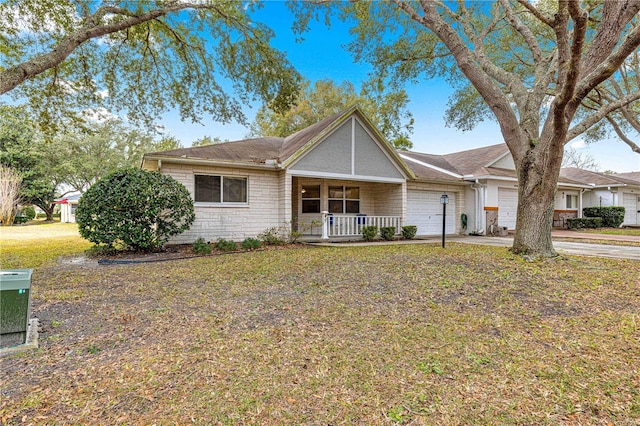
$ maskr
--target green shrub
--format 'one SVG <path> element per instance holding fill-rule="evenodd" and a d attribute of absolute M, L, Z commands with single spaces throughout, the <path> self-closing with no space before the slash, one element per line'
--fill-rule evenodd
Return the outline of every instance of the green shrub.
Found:
<path fill-rule="evenodd" d="M 203 237 L 199 237 L 193 244 L 193 249 L 195 254 L 203 255 L 210 254 L 212 250 L 210 245 L 205 241 Z"/>
<path fill-rule="evenodd" d="M 362 228 L 362 232 L 363 240 L 366 241 L 373 241 L 378 232 L 378 227 L 376 226 L 365 226 L 363 227 Z"/>
<path fill-rule="evenodd" d="M 573 229 L 594 228 L 598 228 L 602 226 L 602 218 L 598 217 L 588 217 L 584 218 L 570 218 L 566 219 L 568 229 Z"/>
<path fill-rule="evenodd" d="M 258 239 L 262 241 L 266 245 L 280 245 L 284 244 L 288 240 L 288 236 L 284 235 L 283 229 L 276 227 L 272 227 L 267 229 L 258 235 Z"/>
<path fill-rule="evenodd" d="M 227 240 L 226 240 L 222 238 L 217 241 L 215 248 L 219 250 L 226 251 L 234 251 L 238 249 L 238 245 L 235 241 Z"/>
<path fill-rule="evenodd" d="M 381 227 L 380 230 L 380 234 L 383 239 L 389 241 L 394 239 L 396 228 L 392 226 L 388 227 Z"/>
<path fill-rule="evenodd" d="M 591 218 L 594 217 L 598 217 L 602 218 L 602 227 L 613 227 L 615 228 L 620 227 L 624 220 L 625 208 L 620 206 L 609 206 L 607 207 L 589 207 L 583 208 L 583 216 Z"/>
<path fill-rule="evenodd" d="M 29 220 L 26 216 L 18 215 L 16 215 L 13 220 L 13 224 L 23 224 L 28 222 Z"/>
<path fill-rule="evenodd" d="M 123 169 L 106 176 L 88 189 L 80 199 L 76 212 L 76 220 L 82 237 L 96 244 L 111 247 L 120 246 L 125 249 L 141 251 L 149 251 L 160 248 L 174 235 L 180 234 L 189 228 L 195 219 L 193 201 L 187 189 L 175 179 L 157 172 L 151 172 L 138 169 Z"/>
<path fill-rule="evenodd" d="M 411 225 L 407 225 L 402 227 L 402 234 L 403 238 L 408 239 L 413 239 L 415 236 L 417 232 L 417 226 Z"/>
<path fill-rule="evenodd" d="M 29 220 L 33 220 L 36 216 L 36 212 L 34 208 L 31 206 L 26 206 L 24 207 L 23 207 L 21 212 L 21 216 L 25 217 Z"/>
<path fill-rule="evenodd" d="M 261 241 L 255 238 L 246 238 L 242 243 L 242 248 L 246 250 L 256 249 L 260 247 L 261 245 Z"/>

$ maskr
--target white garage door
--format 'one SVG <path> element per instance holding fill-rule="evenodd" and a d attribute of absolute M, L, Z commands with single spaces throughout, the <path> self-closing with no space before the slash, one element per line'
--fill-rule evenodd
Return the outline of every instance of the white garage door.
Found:
<path fill-rule="evenodd" d="M 637 210 L 640 210 L 640 195 L 633 193 L 623 193 L 623 205 L 625 209 L 624 221 L 624 225 L 632 225 L 639 224 L 640 214 Z"/>
<path fill-rule="evenodd" d="M 443 206 L 440 202 L 440 198 L 443 193 L 434 191 L 408 190 L 407 195 L 407 216 L 406 225 L 413 225 L 418 226 L 417 235 L 442 235 Z M 455 193 L 446 193 L 449 197 L 449 202 L 446 208 L 446 225 L 445 230 L 446 234 L 455 234 L 456 214 Z"/>
<path fill-rule="evenodd" d="M 517 205 L 518 195 L 517 189 L 498 188 L 498 226 L 505 226 L 510 230 L 514 230 L 516 226 Z"/>

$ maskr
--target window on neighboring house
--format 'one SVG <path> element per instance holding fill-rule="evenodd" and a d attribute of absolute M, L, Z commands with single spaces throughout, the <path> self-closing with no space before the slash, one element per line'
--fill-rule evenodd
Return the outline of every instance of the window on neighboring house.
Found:
<path fill-rule="evenodd" d="M 566 195 L 566 208 L 569 209 L 577 209 L 578 207 L 578 196 L 576 195 Z"/>
<path fill-rule="evenodd" d="M 226 203 L 247 203 L 247 178 L 225 176 L 207 175 L 195 175 L 195 202 Z"/>
<path fill-rule="evenodd" d="M 321 206 L 320 205 L 320 185 L 302 185 L 302 213 L 320 213 Z"/>
<path fill-rule="evenodd" d="M 330 186 L 328 200 L 329 204 L 328 209 L 330 213 L 339 213 L 355 214 L 360 213 L 359 187 L 337 186 Z"/>

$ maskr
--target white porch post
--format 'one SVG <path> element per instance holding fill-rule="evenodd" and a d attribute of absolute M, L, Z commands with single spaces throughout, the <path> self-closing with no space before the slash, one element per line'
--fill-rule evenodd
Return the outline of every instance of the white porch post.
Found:
<path fill-rule="evenodd" d="M 279 219 L 280 224 L 285 223 L 290 224 L 292 220 L 292 176 L 284 170 L 280 175 L 280 188 Z"/>
<path fill-rule="evenodd" d="M 327 211 L 323 211 L 321 212 L 322 216 L 322 239 L 324 240 L 328 240 L 329 238 L 328 233 L 329 235 L 329 231 L 328 216 L 329 212 Z"/>
<path fill-rule="evenodd" d="M 583 200 L 583 193 L 586 191 L 583 189 L 579 192 L 578 201 L 578 209 L 577 216 L 578 218 L 582 218 Z"/>

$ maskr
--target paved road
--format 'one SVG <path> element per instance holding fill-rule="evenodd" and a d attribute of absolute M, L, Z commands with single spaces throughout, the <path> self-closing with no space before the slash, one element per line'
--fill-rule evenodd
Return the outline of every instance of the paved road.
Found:
<path fill-rule="evenodd" d="M 640 246 L 622 246 L 608 245 L 585 242 L 571 242 L 557 241 L 553 243 L 554 247 L 559 254 L 603 257 L 627 259 L 636 260 L 640 261 Z M 457 236 L 455 237 L 447 237 L 448 241 L 454 241 L 463 243 L 510 247 L 513 243 L 513 239 L 510 237 Z"/>

